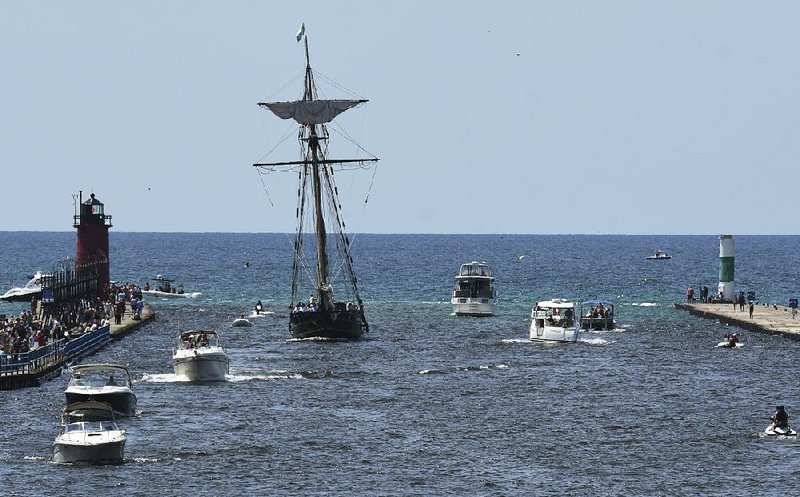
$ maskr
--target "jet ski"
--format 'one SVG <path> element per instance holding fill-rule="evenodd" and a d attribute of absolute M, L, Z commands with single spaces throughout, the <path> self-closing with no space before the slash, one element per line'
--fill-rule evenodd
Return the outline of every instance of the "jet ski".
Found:
<path fill-rule="evenodd" d="M 797 432 L 789 427 L 777 427 L 773 425 L 775 424 L 770 424 L 765 430 L 765 434 L 769 436 L 796 436 Z"/>
<path fill-rule="evenodd" d="M 735 333 L 730 335 L 726 334 L 724 340 L 716 345 L 716 347 L 727 348 L 736 348 L 741 347 L 744 345 L 739 341 L 738 334 Z"/>

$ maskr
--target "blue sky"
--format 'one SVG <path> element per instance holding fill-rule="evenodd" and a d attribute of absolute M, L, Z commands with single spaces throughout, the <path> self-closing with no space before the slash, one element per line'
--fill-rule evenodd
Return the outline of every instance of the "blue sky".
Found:
<path fill-rule="evenodd" d="M 279 100 L 300 94 L 303 51 L 293 38 L 301 22 L 306 22 L 314 70 L 371 102 L 336 119 L 363 147 L 381 158 L 366 207 L 372 170 L 338 175 L 349 230 L 382 233 L 473 233 L 796 234 L 796 159 L 800 153 L 797 52 L 800 47 L 800 3 L 721 1 L 320 2 L 103 2 L 0 2 L 0 180 L 3 190 L 0 230 L 70 231 L 74 193 L 94 191 L 114 217 L 114 230 L 276 232 L 294 229 L 294 176 L 273 174 L 261 179 L 251 166 L 279 143 L 291 127 L 255 105 L 292 81 Z M 269 156 L 275 160 L 295 160 L 298 148 L 291 137 Z M 333 133 L 335 155 L 353 157 L 354 146 Z M 320 89 L 328 98 L 347 96 L 320 78 Z"/>

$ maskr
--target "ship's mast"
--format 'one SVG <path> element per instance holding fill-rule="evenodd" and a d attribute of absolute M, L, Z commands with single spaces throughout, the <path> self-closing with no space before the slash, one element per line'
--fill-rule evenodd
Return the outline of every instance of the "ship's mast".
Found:
<path fill-rule="evenodd" d="M 324 219 L 322 203 L 322 187 L 320 176 L 319 167 L 327 167 L 319 164 L 319 144 L 316 124 L 307 125 L 309 130 L 308 143 L 311 154 L 311 164 L 306 167 L 311 167 L 315 212 L 315 223 L 317 259 L 318 300 L 322 306 L 325 301 L 322 297 L 320 290 L 328 286 L 328 259 L 326 247 L 326 229 Z M 313 78 L 313 74 L 311 69 L 307 36 L 304 38 L 307 63 L 305 83 L 304 100 L 311 101 L 315 100 Z"/>

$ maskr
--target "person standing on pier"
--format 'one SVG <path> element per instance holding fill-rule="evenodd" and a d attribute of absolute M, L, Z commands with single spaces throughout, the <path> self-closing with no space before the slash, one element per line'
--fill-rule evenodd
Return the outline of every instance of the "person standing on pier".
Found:
<path fill-rule="evenodd" d="M 693 287 L 689 286 L 687 290 L 687 302 L 689 303 L 693 303 L 694 299 L 694 291 Z"/>
<path fill-rule="evenodd" d="M 755 302 L 751 301 L 749 303 L 749 318 L 751 319 L 753 318 L 754 308 L 754 303 Z"/>

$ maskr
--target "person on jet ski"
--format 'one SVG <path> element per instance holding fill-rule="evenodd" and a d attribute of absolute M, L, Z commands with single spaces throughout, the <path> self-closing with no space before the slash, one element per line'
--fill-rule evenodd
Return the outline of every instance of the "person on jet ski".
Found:
<path fill-rule="evenodd" d="M 776 411 L 771 418 L 773 422 L 773 428 L 788 428 L 788 414 L 785 410 L 783 405 L 776 406 Z"/>
<path fill-rule="evenodd" d="M 734 333 L 729 337 L 729 342 L 733 344 L 734 345 L 738 343 L 739 341 L 738 334 Z"/>

